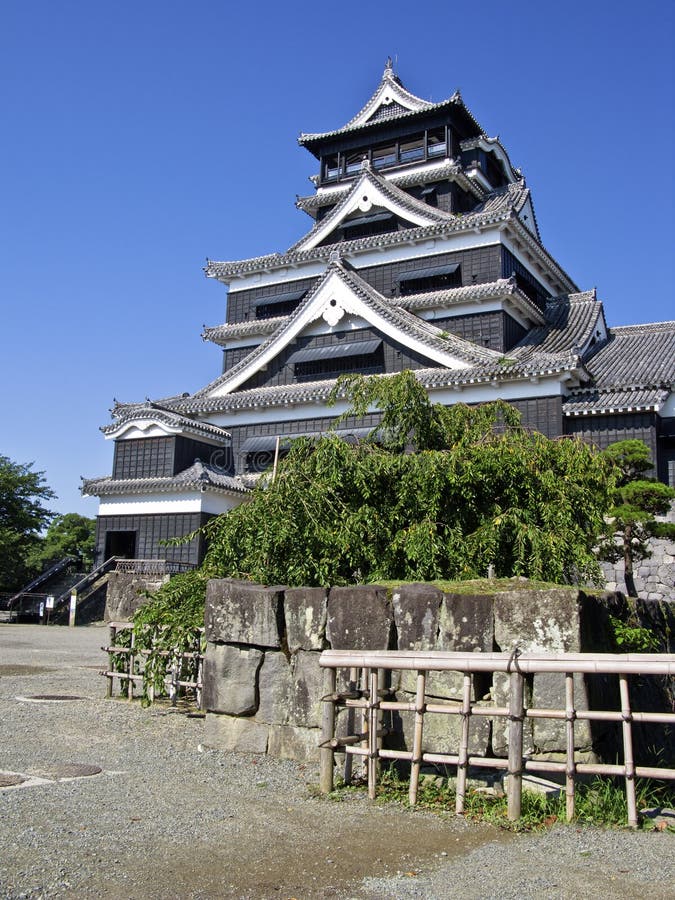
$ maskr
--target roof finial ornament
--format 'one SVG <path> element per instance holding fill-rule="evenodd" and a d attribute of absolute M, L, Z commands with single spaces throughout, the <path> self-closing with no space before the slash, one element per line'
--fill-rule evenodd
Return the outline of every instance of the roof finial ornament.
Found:
<path fill-rule="evenodd" d="M 388 76 L 393 75 L 393 62 L 391 56 L 388 56 L 386 61 L 383 78 Z"/>

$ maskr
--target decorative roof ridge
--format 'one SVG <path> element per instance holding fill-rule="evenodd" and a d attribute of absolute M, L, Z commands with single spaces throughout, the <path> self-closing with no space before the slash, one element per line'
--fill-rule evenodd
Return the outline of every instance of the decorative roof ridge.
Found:
<path fill-rule="evenodd" d="M 147 400 L 143 403 L 126 405 L 117 407 L 115 411 L 116 420 L 100 428 L 102 433 L 109 434 L 114 432 L 124 425 L 143 419 L 148 419 L 160 422 L 172 427 L 181 428 L 198 433 L 205 433 L 221 439 L 231 439 L 231 434 L 226 430 L 210 423 L 206 423 L 176 410 L 160 406 L 155 402 Z M 179 399 L 184 399 L 185 394 Z"/>
<path fill-rule="evenodd" d="M 425 183 L 442 178 L 446 174 L 460 176 L 471 186 L 473 193 L 477 195 L 478 199 L 482 199 L 486 193 L 479 185 L 464 175 L 461 163 L 454 159 L 445 159 L 442 163 L 429 162 L 425 168 L 419 168 L 411 172 L 392 171 L 389 176 L 385 172 L 382 176 L 386 181 L 400 188 Z M 353 182 L 348 182 L 336 187 L 332 190 L 321 188 L 315 193 L 304 197 L 296 197 L 295 207 L 304 211 L 314 208 L 330 205 L 348 193 Z"/>
<path fill-rule="evenodd" d="M 224 323 L 214 326 L 204 326 L 201 336 L 203 340 L 216 343 L 228 337 L 232 338 L 270 334 L 286 320 L 288 316 L 277 316 L 264 319 L 254 319 L 236 323 Z"/>
<path fill-rule="evenodd" d="M 404 209 L 440 223 L 453 220 L 455 216 L 431 206 L 407 193 L 381 176 L 371 168 L 368 160 L 363 160 L 361 176 L 352 183 L 347 193 L 335 206 L 328 215 L 318 222 L 299 240 L 288 249 L 287 253 L 291 254 L 298 251 L 302 251 L 304 245 L 311 241 L 314 237 L 324 231 L 329 235 L 333 229 L 332 224 L 338 225 L 355 195 L 361 193 L 366 185 L 380 191 L 392 204 L 399 205 Z M 371 200 L 370 207 L 376 206 Z"/>
<path fill-rule="evenodd" d="M 366 297 L 390 317 L 400 317 L 400 325 L 407 331 L 414 330 L 431 338 L 439 349 L 447 351 L 449 346 L 450 352 L 473 362 L 479 359 L 486 361 L 501 357 L 500 353 L 478 345 L 454 335 L 445 336 L 445 332 L 432 324 L 418 317 L 404 309 L 392 307 L 389 300 L 359 276 L 356 270 L 342 266 L 342 271 L 346 280 L 356 293 Z"/>
<path fill-rule="evenodd" d="M 491 145 L 496 145 L 504 155 L 508 164 L 511 174 L 515 179 L 519 179 L 523 177 L 522 170 L 518 167 L 513 166 L 508 153 L 501 141 L 498 135 L 494 137 L 489 137 L 482 133 L 481 135 L 460 141 L 460 147 L 462 151 L 474 149 L 484 143 Z"/>
<path fill-rule="evenodd" d="M 247 369 L 270 350 L 276 344 L 283 341 L 285 335 L 293 329 L 297 320 L 301 318 L 327 280 L 335 273 L 358 296 L 370 304 L 378 315 L 390 321 L 395 327 L 403 330 L 409 334 L 413 334 L 429 348 L 451 356 L 458 356 L 464 360 L 489 359 L 500 356 L 497 352 L 476 345 L 455 336 L 441 337 L 442 331 L 409 312 L 393 307 L 386 298 L 365 282 L 346 261 L 341 261 L 334 250 L 334 255 L 323 274 L 309 291 L 298 307 L 272 334 L 232 367 L 192 396 L 197 397 L 207 396 L 223 385 L 236 380 Z"/>
<path fill-rule="evenodd" d="M 381 120 L 373 120 L 372 116 L 381 105 L 396 102 L 401 106 L 408 107 L 405 111 L 391 117 L 387 121 L 398 121 L 418 114 L 442 109 L 452 105 L 461 107 L 476 128 L 483 136 L 487 134 L 466 106 L 458 89 L 448 98 L 439 102 L 427 101 L 413 94 L 404 87 L 400 79 L 394 73 L 392 67 L 385 67 L 382 78 L 375 91 L 358 113 L 343 126 L 328 132 L 310 133 L 301 133 L 298 138 L 298 144 L 303 145 L 379 124 Z"/>
<path fill-rule="evenodd" d="M 498 381 L 517 381 L 572 371 L 586 371 L 578 356 L 567 354 L 535 354 L 525 359 L 515 359 L 507 354 L 497 353 L 499 358 L 492 363 L 481 363 L 460 370 L 441 367 L 431 367 L 414 371 L 414 375 L 426 386 L 446 386 L 451 387 Z M 183 400 L 184 405 L 193 411 L 208 414 L 230 409 L 256 409 L 319 401 L 325 399 L 337 382 L 337 379 L 324 379 L 313 382 L 305 382 L 288 385 L 276 385 L 233 392 L 215 397 L 208 397 L 198 392 Z M 390 375 L 373 375 L 374 379 Z"/>
<path fill-rule="evenodd" d="M 619 335 L 627 333 L 649 333 L 670 331 L 675 329 L 675 320 L 667 320 L 658 322 L 618 326 L 613 326 L 608 329 L 612 335 Z"/>
<path fill-rule="evenodd" d="M 460 215 L 448 214 L 448 220 L 432 225 L 422 226 L 339 242 L 341 253 L 365 251 L 372 248 L 407 243 L 413 240 L 423 240 L 448 232 L 473 230 L 482 225 L 490 225 L 511 218 L 514 222 L 513 216 L 514 206 L 505 202 L 503 205 L 486 213 L 480 210 Z M 310 261 L 329 257 L 337 245 L 328 245 L 309 249 L 283 253 L 274 253 L 237 261 L 222 261 L 208 260 L 204 270 L 207 277 L 217 278 L 227 274 L 251 273 L 277 267 L 284 267 L 292 263 Z M 519 191 L 530 191 L 521 183 L 514 183 L 512 191 L 505 190 L 488 195 L 486 201 L 511 195 L 511 199 L 524 201 L 528 197 L 513 196 Z M 521 223 L 523 229 L 553 263 L 553 259 L 527 228 Z"/>
<path fill-rule="evenodd" d="M 200 490 L 208 489 L 227 493 L 246 493 L 248 489 L 241 479 L 236 476 L 226 475 L 218 467 L 203 463 L 200 459 L 195 461 L 191 466 L 176 475 L 123 479 L 115 479 L 110 476 L 100 478 L 84 479 L 81 488 L 82 493 L 86 495 L 103 496 L 110 494 L 121 494 L 158 492 Z"/>
<path fill-rule="evenodd" d="M 330 132 L 318 133 L 301 133 L 298 140 L 301 145 L 309 141 L 373 124 L 372 117 L 381 106 L 395 103 L 406 108 L 406 113 L 416 113 L 431 108 L 435 105 L 413 94 L 405 88 L 400 79 L 394 72 L 389 58 L 380 81 L 374 92 L 357 113 L 344 126 Z"/>
<path fill-rule="evenodd" d="M 615 393 L 619 390 L 626 393 L 650 390 L 670 392 L 671 388 L 670 384 L 663 382 L 640 382 L 636 383 L 617 382 L 600 385 L 593 383 L 583 387 L 580 386 L 570 390 L 569 397 L 585 395 L 589 393 L 606 394 Z"/>

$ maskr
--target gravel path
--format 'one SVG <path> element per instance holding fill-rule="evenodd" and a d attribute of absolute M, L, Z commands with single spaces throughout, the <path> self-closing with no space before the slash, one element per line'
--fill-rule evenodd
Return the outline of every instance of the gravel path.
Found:
<path fill-rule="evenodd" d="M 465 898 L 643 898 L 675 898 L 675 835 L 664 833 L 637 833 L 560 827 L 541 835 L 512 835 L 450 817 L 443 819 L 417 811 L 371 805 L 362 795 L 337 803 L 311 796 L 317 772 L 311 767 L 256 756 L 199 750 L 204 721 L 156 708 L 149 709 L 103 698 L 105 685 L 98 673 L 105 663 L 99 648 L 107 639 L 106 629 L 0 625 L 0 783 L 24 777 L 23 785 L 0 788 L 0 896 L 8 898 L 292 898 Z M 35 695 L 71 695 L 82 699 L 32 701 Z"/>

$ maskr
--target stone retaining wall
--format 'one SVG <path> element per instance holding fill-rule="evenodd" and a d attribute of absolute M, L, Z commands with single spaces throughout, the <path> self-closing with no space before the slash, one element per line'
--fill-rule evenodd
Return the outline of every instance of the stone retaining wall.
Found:
<path fill-rule="evenodd" d="M 514 589 L 492 595 L 445 593 L 430 584 L 410 584 L 391 590 L 378 586 L 337 587 L 332 589 L 267 587 L 221 578 L 208 583 L 205 619 L 207 646 L 204 670 L 205 743 L 215 748 L 263 753 L 301 760 L 317 758 L 324 675 L 318 664 L 323 648 L 365 650 L 438 650 L 480 652 L 518 648 L 523 652 L 607 652 L 615 649 L 610 640 L 609 614 L 624 618 L 638 613 L 618 594 L 589 595 L 572 588 L 546 590 Z M 550 755 L 565 751 L 565 723 L 542 720 L 526 720 L 526 746 L 529 752 Z M 506 755 L 506 726 L 478 716 L 473 720 L 470 753 Z M 564 707 L 564 681 L 553 675 L 535 675 L 529 687 L 528 705 Z M 474 700 L 487 705 L 504 705 L 507 676 L 486 674 L 474 678 Z M 436 673 L 429 677 L 427 695 L 460 704 L 463 678 L 455 673 Z M 675 641 L 675 620 L 672 606 L 640 603 L 641 618 Z M 425 734 L 425 749 L 438 749 L 441 729 L 447 745 L 448 728 L 459 728 L 459 717 L 433 717 Z M 603 730 L 579 722 L 576 731 L 578 749 L 591 754 L 603 746 Z M 596 700 L 608 688 L 608 679 L 579 677 L 576 692 L 582 703 Z M 394 746 L 410 746 L 412 721 L 398 715 L 392 722 Z M 415 699 L 414 673 L 404 673 L 390 686 L 400 700 Z"/>

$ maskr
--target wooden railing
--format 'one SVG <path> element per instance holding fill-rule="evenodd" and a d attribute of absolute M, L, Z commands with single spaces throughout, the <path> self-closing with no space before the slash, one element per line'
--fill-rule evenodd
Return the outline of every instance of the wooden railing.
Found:
<path fill-rule="evenodd" d="M 621 776 L 625 782 L 629 826 L 638 823 L 635 777 L 675 780 L 675 768 L 636 765 L 633 750 L 633 723 L 652 723 L 675 726 L 675 711 L 656 712 L 636 711 L 631 708 L 628 679 L 630 675 L 675 677 L 675 654 L 559 654 L 457 653 L 434 651 L 369 652 L 328 650 L 321 654 L 320 665 L 326 668 L 326 689 L 323 703 L 320 788 L 327 793 L 333 790 L 334 753 L 345 752 L 345 781 L 350 780 L 352 756 L 361 756 L 366 762 L 369 796 L 374 799 L 379 761 L 384 759 L 408 761 L 411 766 L 409 802 L 415 805 L 422 763 L 457 766 L 456 813 L 463 813 L 469 766 L 507 771 L 508 818 L 519 819 L 521 811 L 523 772 L 549 772 L 564 778 L 568 821 L 575 816 L 575 784 L 579 776 L 597 775 Z M 575 722 L 613 722 L 621 724 L 623 762 L 615 764 L 579 762 L 575 750 Z M 566 762 L 531 759 L 524 753 L 523 724 L 527 718 L 560 720 L 565 723 Z M 575 700 L 574 674 L 619 676 L 619 710 L 583 710 Z M 470 720 L 477 715 L 508 721 L 508 758 L 469 755 Z M 527 708 L 524 701 L 526 676 L 556 672 L 564 678 L 564 708 Z M 454 753 L 422 751 L 426 715 L 455 715 L 460 717 L 459 741 Z M 413 742 L 409 751 L 383 748 L 383 714 L 386 710 L 414 714 Z M 472 700 L 474 674 L 502 672 L 509 675 L 508 706 L 498 707 Z M 427 702 L 426 694 L 427 674 L 432 671 L 460 672 L 463 677 L 462 703 Z M 416 694 L 413 703 L 388 698 L 391 694 L 384 684 L 387 671 L 416 671 Z M 341 707 L 349 710 L 347 734 L 336 736 L 336 710 Z M 346 670 L 340 681 L 347 688 L 338 691 L 338 670 Z"/>
<path fill-rule="evenodd" d="M 190 650 L 166 650 L 156 651 L 138 647 L 133 624 L 128 622 L 111 622 L 109 626 L 109 645 L 100 649 L 108 654 L 108 667 L 106 671 L 99 673 L 107 678 L 106 697 L 113 697 L 115 680 L 120 681 L 120 687 L 129 700 L 133 700 L 136 688 L 142 688 L 145 677 L 144 671 L 146 661 L 152 652 L 156 652 L 167 660 L 166 672 L 161 693 L 166 695 L 174 706 L 181 696 L 185 697 L 187 690 L 193 690 L 196 707 L 201 709 L 203 678 L 203 655 L 201 651 L 202 629 L 195 630 L 193 646 Z M 152 703 L 157 695 L 154 683 L 149 683 L 147 692 L 148 698 Z"/>

